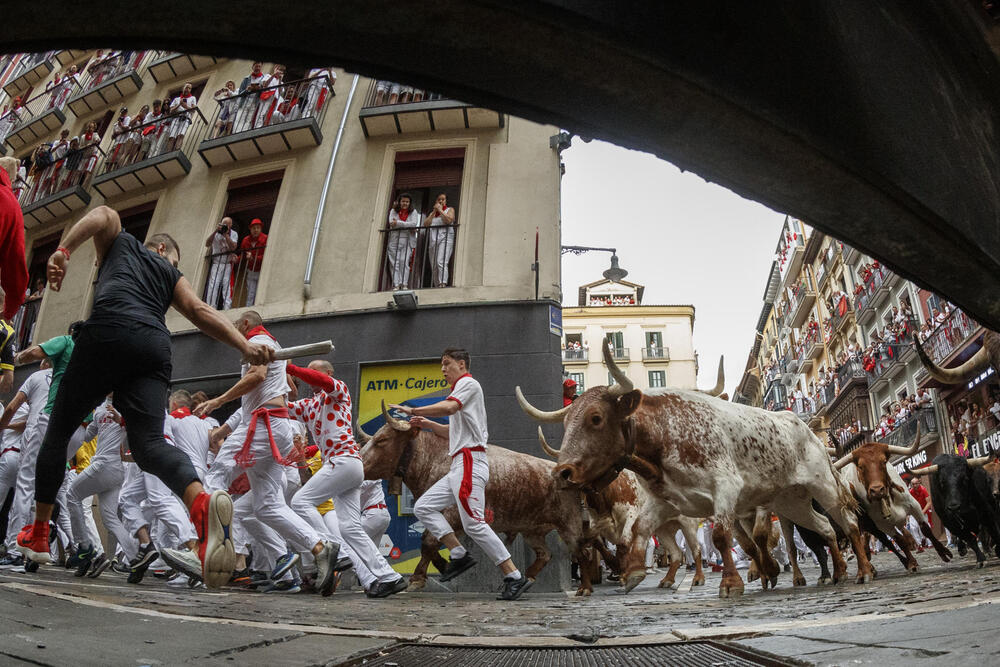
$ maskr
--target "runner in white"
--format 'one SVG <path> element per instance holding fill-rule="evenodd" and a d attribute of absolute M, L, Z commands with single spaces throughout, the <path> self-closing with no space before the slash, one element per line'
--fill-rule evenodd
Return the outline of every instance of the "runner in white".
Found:
<path fill-rule="evenodd" d="M 486 451 L 488 435 L 485 401 L 481 386 L 469 373 L 471 361 L 468 351 L 449 347 L 442 353 L 441 367 L 444 377 L 452 386 L 452 392 L 445 400 L 431 405 L 415 407 L 395 405 L 391 406 L 411 416 L 409 427 L 430 430 L 440 437 L 448 438 L 452 463 L 449 473 L 438 481 L 419 498 L 414 507 L 414 513 L 427 529 L 450 550 L 450 561 L 440 581 L 448 581 L 474 566 L 476 561 L 459 542 L 452 528 L 441 512 L 446 508 L 457 503 L 464 531 L 501 570 L 504 576 L 504 586 L 498 599 L 515 600 L 534 583 L 522 575 L 513 563 L 504 544 L 487 523 L 485 513 L 485 487 L 489 478 L 489 465 Z M 450 424 L 441 424 L 425 418 L 450 416 Z"/>

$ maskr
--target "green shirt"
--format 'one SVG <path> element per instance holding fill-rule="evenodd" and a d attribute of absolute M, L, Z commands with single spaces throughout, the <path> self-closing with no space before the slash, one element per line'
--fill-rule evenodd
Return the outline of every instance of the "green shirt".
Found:
<path fill-rule="evenodd" d="M 68 364 L 74 348 L 74 341 L 68 334 L 50 339 L 39 346 L 49 359 L 53 369 L 47 404 L 44 409 L 45 414 L 51 414 L 60 382 Z"/>

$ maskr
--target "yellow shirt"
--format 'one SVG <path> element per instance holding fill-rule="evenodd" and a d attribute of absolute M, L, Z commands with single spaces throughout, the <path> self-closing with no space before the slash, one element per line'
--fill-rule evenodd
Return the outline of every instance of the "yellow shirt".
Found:
<path fill-rule="evenodd" d="M 311 472 L 315 475 L 321 468 L 323 464 L 321 456 L 318 451 L 312 458 L 308 459 L 307 463 Z M 321 515 L 325 515 L 328 512 L 333 510 L 334 506 L 331 499 L 328 499 L 316 507 L 318 511 Z"/>
<path fill-rule="evenodd" d="M 96 451 L 97 437 L 83 443 L 77 451 L 75 456 L 77 465 L 76 465 L 77 472 L 82 472 L 89 465 L 92 458 Z"/>

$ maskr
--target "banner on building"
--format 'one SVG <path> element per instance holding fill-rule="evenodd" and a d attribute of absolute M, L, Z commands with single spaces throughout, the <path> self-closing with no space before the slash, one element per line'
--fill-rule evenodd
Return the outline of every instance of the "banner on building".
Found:
<path fill-rule="evenodd" d="M 423 361 L 361 365 L 357 402 L 357 419 L 360 426 L 366 433 L 373 434 L 384 425 L 381 404 L 401 404 L 411 406 L 429 405 L 440 401 L 449 395 L 452 386 L 442 377 L 440 359 Z M 413 497 L 404 486 L 402 496 L 386 496 L 386 503 L 392 519 L 382 546 L 391 545 L 387 560 L 394 569 L 402 574 L 412 573 L 419 559 L 423 527 L 412 515 Z M 447 424 L 447 417 L 437 420 Z"/>

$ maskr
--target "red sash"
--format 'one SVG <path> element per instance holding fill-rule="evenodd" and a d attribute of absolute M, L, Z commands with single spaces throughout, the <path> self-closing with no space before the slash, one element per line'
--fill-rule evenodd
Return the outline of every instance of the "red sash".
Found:
<path fill-rule="evenodd" d="M 477 516 L 471 509 L 468 502 L 472 489 L 472 469 L 473 465 L 472 452 L 476 451 L 481 452 L 486 452 L 485 447 L 481 446 L 463 448 L 457 453 L 453 457 L 461 455 L 463 463 L 463 476 L 459 492 L 459 500 L 462 507 L 465 511 L 467 515 L 480 522 L 487 521 L 484 517 Z"/>
<path fill-rule="evenodd" d="M 374 504 L 364 508 L 362 512 L 372 509 L 387 509 L 387 505 L 384 503 L 377 503 L 379 504 Z"/>
<path fill-rule="evenodd" d="M 252 412 L 244 443 L 239 452 L 235 455 L 234 460 L 240 467 L 249 468 L 256 464 L 255 458 L 251 449 L 256 427 L 257 421 L 262 419 L 267 431 L 273 457 L 276 462 L 287 466 L 294 465 L 295 461 L 286 459 L 281 455 L 274 440 L 270 420 L 272 416 L 278 418 L 288 418 L 288 410 L 284 407 L 273 407 L 261 406 Z"/>
<path fill-rule="evenodd" d="M 0 451 L 0 456 L 10 451 L 16 452 L 20 452 L 20 449 L 16 447 L 9 447 Z M 383 508 L 386 505 L 382 505 Z"/>

